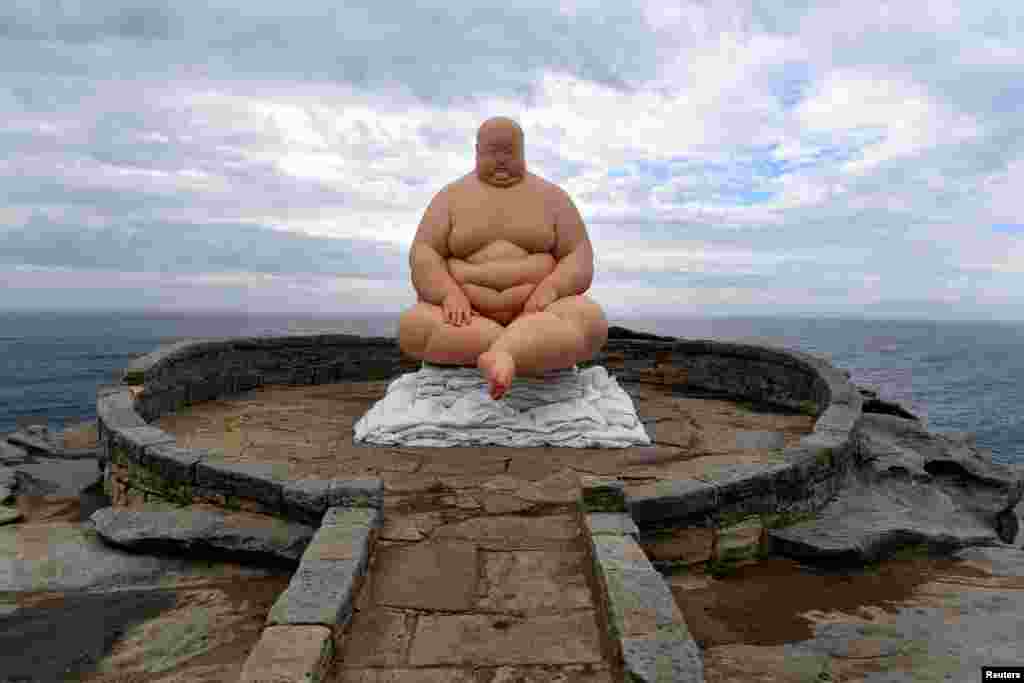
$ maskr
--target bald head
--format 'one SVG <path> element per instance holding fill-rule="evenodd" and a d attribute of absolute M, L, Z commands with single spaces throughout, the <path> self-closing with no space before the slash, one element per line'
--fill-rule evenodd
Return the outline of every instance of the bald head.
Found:
<path fill-rule="evenodd" d="M 497 187 L 508 187 L 521 181 L 526 173 L 524 153 L 524 134 L 518 123 L 508 117 L 494 117 L 485 121 L 478 130 L 476 148 L 476 175 L 484 182 Z"/>

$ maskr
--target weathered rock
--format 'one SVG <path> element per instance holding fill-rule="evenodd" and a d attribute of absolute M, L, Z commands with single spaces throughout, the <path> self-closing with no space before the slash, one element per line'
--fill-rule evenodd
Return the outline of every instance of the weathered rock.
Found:
<path fill-rule="evenodd" d="M 132 586 L 168 586 L 176 582 L 214 577 L 222 580 L 227 576 L 262 576 L 281 570 L 246 566 L 229 565 L 184 557 L 165 557 L 130 553 L 103 543 L 96 534 L 78 523 L 46 521 L 42 523 L 25 523 L 0 527 L 0 592 L 50 592 L 111 589 Z"/>
<path fill-rule="evenodd" d="M 97 532 L 103 540 L 117 546 L 141 552 L 176 553 L 220 553 L 258 561 L 298 563 L 315 530 L 311 527 L 274 518 L 242 513 L 223 513 L 218 511 L 183 508 L 179 509 L 123 509 L 105 508 L 95 512 L 91 518 Z"/>
<path fill-rule="evenodd" d="M 6 440 L 0 440 L 0 464 L 9 465 L 23 462 L 29 456 L 26 450 Z"/>
<path fill-rule="evenodd" d="M 925 429 L 918 422 L 885 415 L 866 415 L 861 422 L 860 438 L 866 461 L 865 473 L 867 480 L 882 484 L 891 477 L 929 483 L 946 493 L 958 507 L 996 529 L 1004 542 L 1011 542 L 1018 533 L 1017 517 L 1010 513 L 1020 502 L 1024 493 L 1024 471 L 994 462 L 974 445 L 973 435 L 965 433 L 932 434 Z"/>
<path fill-rule="evenodd" d="M 1024 493 L 1024 481 L 1019 470 L 992 462 L 975 447 L 969 434 L 931 434 L 918 422 L 888 415 L 864 415 L 858 431 L 864 463 L 855 483 L 841 493 L 816 520 L 769 532 L 772 551 L 800 559 L 856 563 L 875 560 L 908 543 L 950 548 L 1010 542 L 1019 535 L 1020 518 L 1014 511 Z"/>
<path fill-rule="evenodd" d="M 31 458 L 31 462 L 10 467 L 17 472 L 25 494 L 42 493 L 55 496 L 76 497 L 100 480 L 101 476 L 97 459 L 87 459 L 67 460 L 56 458 L 39 456 Z"/>
<path fill-rule="evenodd" d="M 51 455 L 57 455 L 61 449 L 59 444 L 46 428 L 40 425 L 33 425 L 7 435 L 8 441 L 24 448 L 30 453 L 39 453 Z"/>
<path fill-rule="evenodd" d="M 897 403 L 880 399 L 878 393 L 878 389 L 873 387 L 863 387 L 857 386 L 858 391 L 863 398 L 862 413 L 884 414 L 895 416 L 899 418 L 919 421 L 919 418 Z"/>
<path fill-rule="evenodd" d="M 993 526 L 958 506 L 955 501 L 938 487 L 911 481 L 888 480 L 869 484 L 858 483 L 841 492 L 836 500 L 825 508 L 817 519 L 768 532 L 771 551 L 801 560 L 846 564 L 864 563 L 876 560 L 907 544 L 927 544 L 938 547 L 955 549 L 973 545 L 991 545 L 1000 540 Z"/>

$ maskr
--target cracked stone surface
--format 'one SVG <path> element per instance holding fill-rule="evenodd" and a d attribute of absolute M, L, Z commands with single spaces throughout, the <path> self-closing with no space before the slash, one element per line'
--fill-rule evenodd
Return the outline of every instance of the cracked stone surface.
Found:
<path fill-rule="evenodd" d="M 482 483 L 507 475 L 517 480 L 516 485 L 502 492 L 529 503 L 566 501 L 575 475 L 623 473 L 635 479 L 673 478 L 688 470 L 699 469 L 705 457 L 741 462 L 758 462 L 770 459 L 780 437 L 785 446 L 794 446 L 813 429 L 814 418 L 804 415 L 754 411 L 735 402 L 673 395 L 663 387 L 642 384 L 630 388 L 640 416 L 654 421 L 654 446 L 628 449 L 396 448 L 353 445 L 353 424 L 384 394 L 388 382 L 351 382 L 311 386 L 268 386 L 252 390 L 241 397 L 203 402 L 157 419 L 154 425 L 176 436 L 179 445 L 221 449 L 227 462 L 272 462 L 286 466 L 290 479 L 380 476 L 392 492 L 416 492 L 435 486 L 454 488 L 454 478 Z M 504 504 L 491 500 L 492 508 Z"/>

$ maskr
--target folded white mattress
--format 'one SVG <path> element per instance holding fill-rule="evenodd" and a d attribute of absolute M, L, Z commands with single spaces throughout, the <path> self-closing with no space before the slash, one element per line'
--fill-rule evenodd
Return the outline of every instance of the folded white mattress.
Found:
<path fill-rule="evenodd" d="M 580 370 L 576 368 L 552 372 L 538 378 L 517 377 L 503 397 L 496 401 L 490 398 L 487 382 L 478 368 L 441 366 L 424 363 L 419 371 L 405 374 L 392 381 L 385 394 L 355 425 L 355 441 L 374 445 L 443 447 L 488 445 L 516 447 L 559 446 L 578 448 L 620 448 L 651 443 L 630 397 L 603 367 L 596 366 Z"/>

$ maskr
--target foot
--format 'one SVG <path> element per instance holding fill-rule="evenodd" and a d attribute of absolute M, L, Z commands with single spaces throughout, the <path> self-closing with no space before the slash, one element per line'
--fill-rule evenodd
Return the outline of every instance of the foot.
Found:
<path fill-rule="evenodd" d="M 515 375 L 515 362 L 512 356 L 504 351 L 488 351 L 478 356 L 477 365 L 489 383 L 491 399 L 497 400 L 501 398 L 509 388 Z"/>

